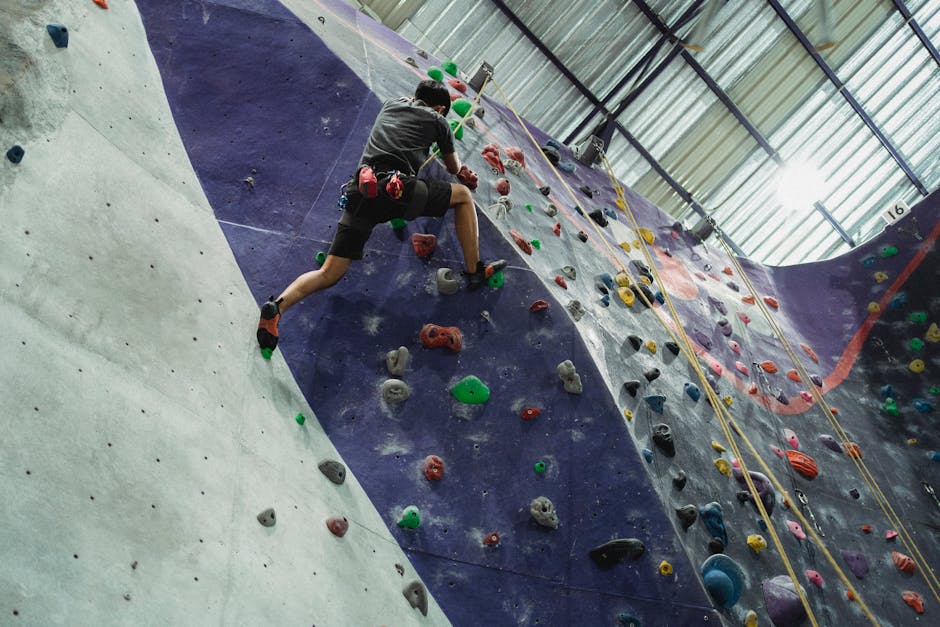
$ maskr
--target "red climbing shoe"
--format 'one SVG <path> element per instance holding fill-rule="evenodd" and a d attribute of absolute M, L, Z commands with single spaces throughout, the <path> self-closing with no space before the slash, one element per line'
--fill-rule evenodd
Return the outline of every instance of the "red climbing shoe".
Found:
<path fill-rule="evenodd" d="M 377 179 L 371 167 L 367 166 L 363 166 L 360 170 L 358 176 L 358 191 L 365 197 L 371 199 L 376 198 L 378 194 L 378 184 Z"/>
<path fill-rule="evenodd" d="M 266 359 L 270 359 L 272 354 L 278 343 L 278 324 L 280 316 L 279 305 L 283 299 L 279 299 L 275 301 L 272 295 L 267 302 L 261 307 L 260 316 L 257 331 L 257 338 L 262 355 Z"/>
<path fill-rule="evenodd" d="M 501 259 L 484 265 L 482 261 L 478 262 L 476 271 L 472 273 L 467 273 L 468 279 L 468 290 L 473 292 L 482 286 L 483 282 L 502 270 L 509 264 L 506 260 Z"/>

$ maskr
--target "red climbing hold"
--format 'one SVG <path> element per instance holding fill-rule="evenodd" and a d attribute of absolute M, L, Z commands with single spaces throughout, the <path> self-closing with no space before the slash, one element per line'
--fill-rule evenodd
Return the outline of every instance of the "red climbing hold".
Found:
<path fill-rule="evenodd" d="M 456 78 L 448 79 L 448 84 L 454 89 L 462 93 L 466 93 L 467 89 L 466 84 L 462 81 Z"/>
<path fill-rule="evenodd" d="M 428 348 L 443 347 L 448 347 L 454 352 L 460 352 L 462 348 L 462 335 L 458 327 L 443 327 L 429 323 L 424 325 L 419 336 L 422 343 Z"/>
<path fill-rule="evenodd" d="M 561 232 L 561 226 L 560 222 L 556 222 L 553 226 L 552 229 L 553 233 L 557 236 L 560 236 Z"/>
<path fill-rule="evenodd" d="M 414 233 L 412 236 L 412 243 L 415 253 L 418 257 L 425 258 L 430 257 L 436 247 L 437 239 L 435 235 L 429 234 Z"/>
<path fill-rule="evenodd" d="M 442 459 L 435 455 L 429 455 L 425 458 L 424 467 L 424 472 L 425 476 L 428 481 L 438 481 L 442 479 L 444 472 L 444 463 Z"/>
<path fill-rule="evenodd" d="M 861 450 L 858 444 L 850 441 L 845 441 L 847 442 L 843 442 L 843 447 L 846 455 L 853 458 L 860 459 L 862 458 Z"/>
<path fill-rule="evenodd" d="M 873 531 L 871 526 L 866 524 L 867 525 L 862 525 L 860 528 L 864 533 L 869 534 Z"/>
<path fill-rule="evenodd" d="M 526 164 L 525 163 L 525 159 L 523 151 L 518 147 L 506 147 L 504 150 L 509 157 L 515 161 L 519 162 L 524 168 Z"/>
<path fill-rule="evenodd" d="M 753 295 L 748 295 L 741 298 L 742 302 L 746 303 L 747 304 L 753 305 L 757 302 Z"/>
<path fill-rule="evenodd" d="M 834 407 L 830 407 L 830 410 L 833 415 L 838 415 L 839 413 L 839 412 L 838 408 Z"/>
<path fill-rule="evenodd" d="M 344 517 L 332 517 L 326 520 L 326 526 L 332 533 L 338 537 L 343 537 L 348 530 L 348 520 Z"/>
<path fill-rule="evenodd" d="M 772 296 L 767 296 L 762 300 L 770 307 L 774 309 L 778 309 L 779 305 L 778 301 Z"/>
<path fill-rule="evenodd" d="M 493 547 L 498 546 L 500 541 L 500 537 L 498 532 L 492 532 L 483 537 L 483 544 L 486 546 Z"/>
<path fill-rule="evenodd" d="M 460 182 L 472 191 L 476 190 L 478 186 L 478 177 L 476 173 L 463 164 L 456 175 Z"/>
<path fill-rule="evenodd" d="M 787 450 L 786 455 L 791 466 L 801 475 L 808 479 L 814 479 L 818 474 L 818 466 L 814 459 L 801 452 L 793 450 Z"/>
<path fill-rule="evenodd" d="M 532 407 L 527 407 L 521 411 L 519 415 L 521 419 L 526 420 L 531 420 L 540 415 L 541 411 L 540 409 Z"/>
<path fill-rule="evenodd" d="M 504 174 L 505 170 L 500 157 L 500 149 L 498 145 L 492 143 L 485 146 L 481 153 L 485 160 L 487 161 L 494 171 L 500 174 Z"/>
<path fill-rule="evenodd" d="M 510 194 L 510 182 L 505 178 L 498 178 L 495 185 L 496 191 L 502 196 L 506 196 Z"/>
<path fill-rule="evenodd" d="M 509 233 L 512 238 L 522 251 L 531 256 L 533 251 L 531 243 L 524 239 L 521 234 L 514 230 L 510 230 Z"/>
<path fill-rule="evenodd" d="M 731 268 L 727 266 L 723 269 L 723 271 L 725 274 L 730 276 L 733 275 L 733 272 Z"/>
<path fill-rule="evenodd" d="M 386 185 L 386 192 L 390 198 L 397 200 L 401 199 L 404 190 L 404 186 L 398 174 L 394 173 L 389 179 L 388 183 Z"/>
<path fill-rule="evenodd" d="M 562 287 L 562 288 L 567 289 L 567 284 L 563 276 L 557 274 L 554 278 L 555 283 Z"/>
<path fill-rule="evenodd" d="M 924 614 L 924 601 L 920 594 L 913 591 L 907 590 L 902 592 L 902 599 L 919 614 Z"/>
<path fill-rule="evenodd" d="M 914 574 L 916 569 L 914 561 L 908 555 L 895 551 L 891 553 L 893 561 L 896 567 L 901 571 L 908 574 Z"/>
<path fill-rule="evenodd" d="M 100 7 L 104 9 L 108 9 L 109 7 L 107 1 L 108 0 L 93 0 L 94 3 Z"/>
<path fill-rule="evenodd" d="M 757 382 L 751 382 L 748 387 L 748 393 L 752 395 L 756 395 L 758 392 L 758 387 L 756 383 Z"/>
<path fill-rule="evenodd" d="M 804 343 L 800 343 L 800 346 L 814 362 L 818 363 L 818 357 L 814 351 L 809 346 Z"/>
<path fill-rule="evenodd" d="M 763 371 L 768 373 L 773 374 L 778 372 L 778 368 L 774 362 L 769 360 L 761 361 L 759 365 Z"/>
<path fill-rule="evenodd" d="M 535 301 L 531 304 L 529 308 L 532 313 L 546 310 L 550 307 L 547 301 L 540 299 Z"/>
<path fill-rule="evenodd" d="M 787 378 L 797 383 L 801 383 L 802 379 L 801 378 L 795 369 L 791 369 L 786 374 Z"/>

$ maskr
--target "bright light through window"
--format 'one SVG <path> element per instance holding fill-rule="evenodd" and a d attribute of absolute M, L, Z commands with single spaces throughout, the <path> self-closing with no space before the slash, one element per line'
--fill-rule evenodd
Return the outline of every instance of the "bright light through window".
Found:
<path fill-rule="evenodd" d="M 803 213 L 812 207 L 814 203 L 825 196 L 825 181 L 819 170 L 811 162 L 795 160 L 782 167 L 778 175 L 777 184 L 777 198 L 784 210 L 790 213 Z"/>

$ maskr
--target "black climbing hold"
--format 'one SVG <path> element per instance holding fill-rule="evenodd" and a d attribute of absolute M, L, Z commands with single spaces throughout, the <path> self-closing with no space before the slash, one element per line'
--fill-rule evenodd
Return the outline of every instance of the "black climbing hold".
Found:
<path fill-rule="evenodd" d="M 675 444 L 670 426 L 664 423 L 660 423 L 652 426 L 652 439 L 654 443 L 662 452 L 667 457 L 674 457 L 676 452 L 675 448 Z"/>
<path fill-rule="evenodd" d="M 647 278 L 651 283 L 653 280 L 653 276 L 648 266 L 647 266 L 642 262 L 638 260 L 632 260 L 631 263 L 634 267 L 638 274 Z"/>
<path fill-rule="evenodd" d="M 636 559 L 643 555 L 645 551 L 645 545 L 639 539 L 633 538 L 623 538 L 610 541 L 589 551 L 590 558 L 600 567 L 606 569 L 613 567 L 625 558 Z"/>
<path fill-rule="evenodd" d="M 680 470 L 672 479 L 673 486 L 680 491 L 684 488 L 687 482 L 687 476 L 684 471 Z"/>
<path fill-rule="evenodd" d="M 318 465 L 319 470 L 334 484 L 341 485 L 344 483 L 346 474 L 346 468 L 341 462 L 327 459 L 321 462 Z"/>
<path fill-rule="evenodd" d="M 635 335 L 629 335 L 627 339 L 635 351 L 639 351 L 643 344 L 643 339 Z"/>
<path fill-rule="evenodd" d="M 579 190 L 590 198 L 593 198 L 593 194 L 594 190 L 588 186 L 586 185 L 580 185 Z"/>
<path fill-rule="evenodd" d="M 821 378 L 818 374 L 813 374 L 810 378 L 813 383 L 818 387 L 823 387 L 823 382 Z"/>
<path fill-rule="evenodd" d="M 64 25 L 58 24 L 47 24 L 47 30 L 54 44 L 58 48 L 67 48 L 69 39 L 68 30 Z"/>
<path fill-rule="evenodd" d="M 578 235 L 577 236 L 581 241 L 586 243 L 588 240 L 588 235 L 583 231 L 579 231 Z"/>
<path fill-rule="evenodd" d="M 635 397 L 640 386 L 641 382 L 637 380 L 632 380 L 624 382 L 623 386 L 625 390 L 630 396 Z"/>
<path fill-rule="evenodd" d="M 655 299 L 655 297 L 650 289 L 646 285 L 640 284 L 634 284 L 631 287 L 638 301 L 646 307 L 649 307 Z"/>
<path fill-rule="evenodd" d="M 275 512 L 273 508 L 269 508 L 257 514 L 257 519 L 261 525 L 267 527 L 271 527 L 275 525 L 276 521 Z"/>
<path fill-rule="evenodd" d="M 689 504 L 675 509 L 676 514 L 684 530 L 688 530 L 696 521 L 698 515 L 696 505 Z"/>
<path fill-rule="evenodd" d="M 17 164 L 21 162 L 24 155 L 26 151 L 19 145 L 14 145 L 6 152 L 6 156 L 12 163 Z"/>
<path fill-rule="evenodd" d="M 719 311 L 723 316 L 727 315 L 728 311 L 723 301 L 710 295 L 709 294 L 708 299 L 709 303 Z"/>
<path fill-rule="evenodd" d="M 548 196 L 551 194 L 551 190 L 550 186 L 544 186 L 539 188 L 540 194 L 541 192 L 544 196 Z"/>
<path fill-rule="evenodd" d="M 403 595 L 408 601 L 412 608 L 418 608 L 422 615 L 427 616 L 428 610 L 428 601 L 426 589 L 420 581 L 415 580 L 407 585 L 403 590 Z"/>
<path fill-rule="evenodd" d="M 775 397 L 777 401 L 784 405 L 789 405 L 789 400 L 787 396 L 783 390 L 779 390 Z"/>
<path fill-rule="evenodd" d="M 652 368 L 644 372 L 644 376 L 647 380 L 651 382 L 656 379 L 660 376 L 660 370 L 657 368 Z"/>
<path fill-rule="evenodd" d="M 608 222 L 602 211 L 599 209 L 592 211 L 588 214 L 591 219 L 601 227 L 605 227 L 608 226 Z"/>
<path fill-rule="evenodd" d="M 723 553 L 725 548 L 725 544 L 721 540 L 717 538 L 711 538 L 708 544 L 708 549 L 711 555 Z"/>
<path fill-rule="evenodd" d="M 680 348 L 676 342 L 668 341 L 663 344 L 673 355 L 677 356 L 680 352 Z"/>
<path fill-rule="evenodd" d="M 541 147 L 542 152 L 553 165 L 558 165 L 560 159 L 560 155 L 559 151 L 555 148 L 546 144 Z"/>
<path fill-rule="evenodd" d="M 849 492 L 853 499 L 858 499 L 860 498 L 860 494 L 858 490 L 856 488 L 852 488 Z"/>
<path fill-rule="evenodd" d="M 744 503 L 748 502 L 750 499 L 750 492 L 746 491 L 740 491 L 736 493 L 736 497 L 739 502 Z"/>

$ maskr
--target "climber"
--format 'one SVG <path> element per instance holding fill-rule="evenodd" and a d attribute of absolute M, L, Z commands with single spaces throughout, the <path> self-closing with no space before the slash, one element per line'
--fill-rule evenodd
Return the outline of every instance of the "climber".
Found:
<path fill-rule="evenodd" d="M 434 80 L 424 80 L 418 85 L 413 98 L 402 97 L 386 101 L 382 106 L 369 135 L 356 172 L 343 188 L 346 204 L 328 253 L 321 268 L 299 275 L 276 299 L 272 296 L 261 308 L 257 337 L 263 355 L 268 358 L 278 342 L 278 323 L 281 315 L 296 303 L 313 293 L 332 286 L 344 276 L 352 261 L 362 259 L 365 245 L 376 225 L 394 218 L 410 220 L 420 216 L 443 217 L 449 208 L 453 208 L 456 234 L 463 253 L 469 290 L 477 290 L 486 279 L 505 267 L 507 261 L 501 260 L 486 264 L 479 260 L 477 215 L 470 188 L 476 188 L 476 175 L 460 162 L 455 152 L 453 133 L 445 118 L 450 108 L 450 95 L 444 84 Z M 419 179 L 417 175 L 435 141 L 447 171 L 458 178 L 461 184 Z"/>

